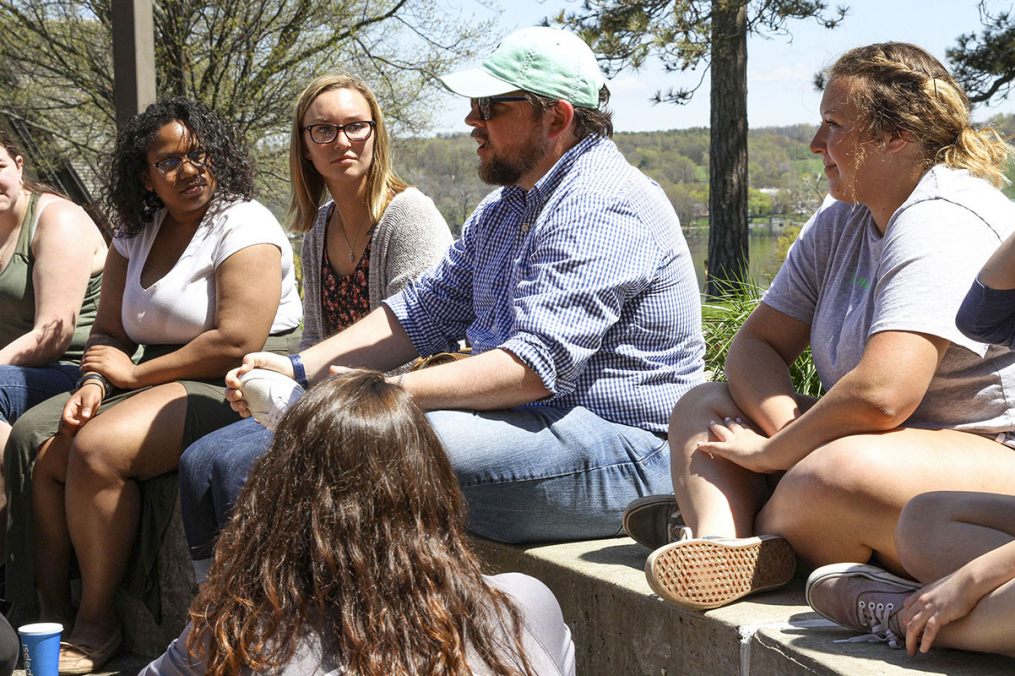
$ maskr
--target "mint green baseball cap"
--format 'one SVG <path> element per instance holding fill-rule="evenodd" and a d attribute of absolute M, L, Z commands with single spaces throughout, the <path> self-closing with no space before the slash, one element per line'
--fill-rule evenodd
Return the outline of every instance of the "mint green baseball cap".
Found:
<path fill-rule="evenodd" d="M 599 92 L 605 81 L 592 50 L 580 37 L 567 31 L 546 27 L 534 27 L 521 30 L 506 36 L 494 52 L 484 60 L 480 67 L 444 76 L 439 79 L 448 90 L 465 97 L 478 98 L 501 95 L 517 90 L 527 91 L 554 99 L 563 99 L 578 107 L 599 109 Z"/>

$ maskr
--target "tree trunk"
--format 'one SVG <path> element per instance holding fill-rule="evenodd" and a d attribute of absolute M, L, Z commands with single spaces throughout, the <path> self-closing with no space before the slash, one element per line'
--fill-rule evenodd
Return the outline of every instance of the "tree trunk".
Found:
<path fill-rule="evenodd" d="M 746 76 L 747 54 L 746 28 L 747 0 L 713 0 L 712 23 L 710 145 L 710 194 L 709 199 L 710 223 L 706 293 L 710 297 L 723 297 L 735 292 L 748 278 L 748 217 L 747 80 Z"/>

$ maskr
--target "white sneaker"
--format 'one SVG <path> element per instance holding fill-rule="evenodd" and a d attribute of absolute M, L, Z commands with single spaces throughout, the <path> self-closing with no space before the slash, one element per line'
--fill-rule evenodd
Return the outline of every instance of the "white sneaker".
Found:
<path fill-rule="evenodd" d="M 255 420 L 269 430 L 274 431 L 286 410 L 304 394 L 305 390 L 295 380 L 275 371 L 255 368 L 240 377 L 242 396 Z"/>

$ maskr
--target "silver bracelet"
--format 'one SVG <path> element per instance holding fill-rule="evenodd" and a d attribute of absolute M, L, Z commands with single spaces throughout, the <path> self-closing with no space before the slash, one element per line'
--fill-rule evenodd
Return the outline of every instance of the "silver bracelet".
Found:
<path fill-rule="evenodd" d="M 405 379 L 406 374 L 404 371 L 403 373 L 399 375 L 399 377 L 397 381 L 397 385 L 400 387 L 403 387 L 404 377 Z"/>

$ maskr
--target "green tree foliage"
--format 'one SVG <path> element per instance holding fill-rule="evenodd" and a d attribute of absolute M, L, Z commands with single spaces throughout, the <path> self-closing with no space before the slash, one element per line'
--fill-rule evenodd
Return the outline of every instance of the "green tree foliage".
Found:
<path fill-rule="evenodd" d="M 703 319 L 702 327 L 706 345 L 705 364 L 707 374 L 710 381 L 725 381 L 724 364 L 735 335 L 761 299 L 762 289 L 750 284 L 744 284 L 738 291 L 721 301 L 705 304 L 702 309 Z M 790 373 L 795 391 L 810 396 L 819 397 L 824 393 L 812 359 L 809 346 L 790 368 Z"/>
<path fill-rule="evenodd" d="M 814 211 L 824 196 L 825 186 L 820 160 L 809 153 L 807 145 L 815 130 L 810 124 L 752 130 L 749 135 L 750 153 L 753 159 L 750 176 L 751 217 L 784 220 L 802 220 Z M 658 183 L 671 201 L 684 228 L 707 227 L 709 203 L 708 128 L 615 134 L 614 140 L 628 161 Z M 465 133 L 427 139 L 411 138 L 396 143 L 395 165 L 404 178 L 433 198 L 455 234 L 478 203 L 492 188 L 477 178 L 476 142 Z"/>
<path fill-rule="evenodd" d="M 989 101 L 996 96 L 1007 97 L 1015 80 L 1015 17 L 1010 9 L 993 14 L 988 11 L 985 1 L 981 0 L 978 5 L 983 29 L 980 33 L 963 34 L 958 37 L 956 46 L 946 50 L 946 57 L 951 64 L 955 77 L 965 89 L 971 101 L 976 103 Z"/>
<path fill-rule="evenodd" d="M 614 75 L 626 67 L 641 68 L 651 56 L 659 59 L 667 72 L 688 71 L 704 65 L 711 70 L 710 205 L 710 295 L 720 295 L 744 278 L 747 267 L 747 187 L 746 38 L 751 33 L 787 35 L 786 24 L 792 19 L 815 18 L 830 29 L 847 14 L 844 7 L 831 12 L 824 0 L 584 0 L 579 11 L 561 13 L 554 21 L 576 30 L 592 45 L 608 75 Z M 684 103 L 694 94 L 697 87 L 655 93 L 654 102 Z"/>
<path fill-rule="evenodd" d="M 180 94 L 200 99 L 235 122 L 256 150 L 265 185 L 283 196 L 287 191 L 287 145 L 291 111 L 300 90 L 311 78 L 339 67 L 358 75 L 371 84 L 396 129 L 414 133 L 428 124 L 438 90 L 432 77 L 450 69 L 458 59 L 471 56 L 490 26 L 461 17 L 435 0 L 154 0 L 156 82 L 159 95 Z M 74 147 L 74 156 L 95 170 L 97 157 L 107 147 L 114 128 L 111 0 L 0 0 L 0 31 L 9 38 L 0 43 L 1 75 L 8 86 L 0 88 L 0 109 L 46 136 Z"/>
<path fill-rule="evenodd" d="M 405 180 L 420 187 L 433 201 L 444 217 L 456 238 L 460 235 L 462 225 L 482 198 L 490 191 L 491 187 L 480 180 L 477 171 L 476 141 L 467 134 L 440 135 L 430 139 L 411 139 L 397 142 L 395 159 L 398 170 Z"/>

